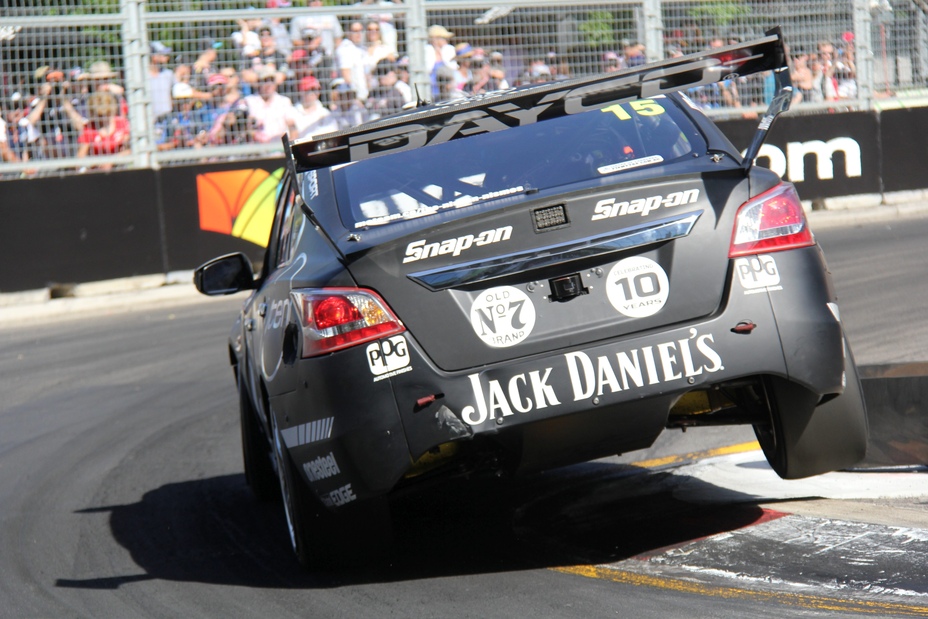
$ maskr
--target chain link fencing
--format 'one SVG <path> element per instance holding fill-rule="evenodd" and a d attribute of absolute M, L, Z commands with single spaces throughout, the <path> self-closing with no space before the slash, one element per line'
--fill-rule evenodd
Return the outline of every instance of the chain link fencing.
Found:
<path fill-rule="evenodd" d="M 761 36 L 770 26 L 781 25 L 790 48 L 796 97 L 792 113 L 837 112 L 919 104 L 928 91 L 928 0 L 807 0 L 801 4 L 784 0 L 612 0 L 608 2 L 429 0 L 343 2 L 311 0 L 0 0 L 0 179 L 267 156 L 281 151 L 281 134 L 296 139 L 343 128 L 397 111 L 410 101 L 447 99 L 532 83 L 611 71 Z M 772 79 L 753 75 L 689 93 L 713 117 L 743 117 L 762 112 L 772 95 Z"/>

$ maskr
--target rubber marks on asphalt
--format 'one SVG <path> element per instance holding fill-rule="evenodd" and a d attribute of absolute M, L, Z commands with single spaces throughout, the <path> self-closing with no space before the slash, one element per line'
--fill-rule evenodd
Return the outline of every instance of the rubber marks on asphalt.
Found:
<path fill-rule="evenodd" d="M 812 609 L 899 616 L 928 616 L 928 529 L 846 521 L 839 518 L 791 514 L 764 508 L 764 515 L 743 526 L 639 554 L 633 558 L 606 564 L 557 568 L 561 572 L 625 583 L 721 598 L 755 599 Z M 723 505 L 758 505 L 823 498 L 847 501 L 928 497 L 928 476 L 924 473 L 833 473 L 802 480 L 781 480 L 767 465 L 760 451 L 750 451 L 693 462 L 674 469 L 669 476 L 656 479 L 675 499 L 696 506 Z"/>

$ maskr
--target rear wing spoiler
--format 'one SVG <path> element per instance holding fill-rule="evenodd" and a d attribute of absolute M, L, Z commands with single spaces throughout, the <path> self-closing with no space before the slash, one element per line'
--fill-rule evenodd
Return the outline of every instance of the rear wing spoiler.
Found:
<path fill-rule="evenodd" d="M 745 161 L 752 162 L 775 115 L 788 108 L 791 95 L 787 54 L 781 31 L 778 27 L 769 31 L 761 38 L 682 57 L 669 59 L 616 72 L 538 85 L 531 85 L 454 101 L 443 102 L 345 130 L 295 142 L 290 146 L 297 172 L 313 170 L 441 143 L 478 134 L 512 128 L 563 116 L 603 108 L 626 101 L 647 98 L 770 70 L 776 75 L 778 93 L 761 123 Z"/>

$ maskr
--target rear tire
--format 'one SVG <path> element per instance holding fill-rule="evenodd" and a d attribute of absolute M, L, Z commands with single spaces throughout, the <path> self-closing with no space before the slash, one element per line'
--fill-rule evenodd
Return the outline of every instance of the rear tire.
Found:
<path fill-rule="evenodd" d="M 257 412 L 249 395 L 240 369 L 237 380 L 238 384 L 243 463 L 246 482 L 256 497 L 262 501 L 270 501 L 276 499 L 279 495 L 279 486 L 276 473 L 271 459 L 272 455 L 270 444 L 261 428 Z"/>
<path fill-rule="evenodd" d="M 844 345 L 845 365 L 845 389 L 843 393 L 820 404 L 817 395 L 794 383 L 778 377 L 771 377 L 767 384 L 768 403 L 771 413 L 771 423 L 753 428 L 770 466 L 783 479 L 799 479 L 852 466 L 865 457 L 868 438 L 868 424 L 864 400 L 855 362 L 845 337 Z"/>
<path fill-rule="evenodd" d="M 300 564 L 309 570 L 338 566 L 368 564 L 382 557 L 392 541 L 392 529 L 389 513 L 389 506 L 386 498 L 369 499 L 343 507 L 336 513 L 331 512 L 315 497 L 295 466 L 284 445 L 273 411 L 271 417 L 280 491 L 282 495 L 291 546 Z"/>

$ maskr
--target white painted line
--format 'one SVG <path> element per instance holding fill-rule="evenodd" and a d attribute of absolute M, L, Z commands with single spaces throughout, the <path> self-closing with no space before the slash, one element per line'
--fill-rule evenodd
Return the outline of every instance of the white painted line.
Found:
<path fill-rule="evenodd" d="M 782 480 L 768 465 L 760 450 L 710 458 L 682 466 L 673 471 L 676 481 L 673 496 L 689 502 L 702 503 L 714 503 L 720 500 L 732 500 L 732 493 L 737 493 L 745 498 L 759 501 L 763 499 L 779 500 L 812 497 L 842 500 L 928 498 L 928 474 L 916 472 L 836 472 L 799 480 Z"/>

